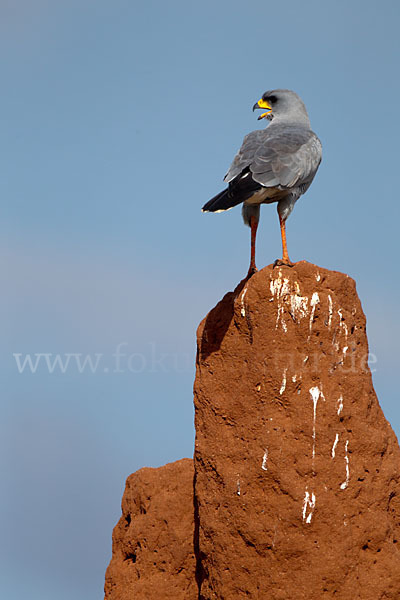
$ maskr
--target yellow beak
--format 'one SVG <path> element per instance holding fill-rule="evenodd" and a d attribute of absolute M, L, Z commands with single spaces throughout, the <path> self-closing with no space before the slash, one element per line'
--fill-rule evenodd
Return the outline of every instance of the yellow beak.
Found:
<path fill-rule="evenodd" d="M 255 103 L 253 107 L 253 111 L 258 108 L 261 108 L 268 109 L 267 112 L 262 113 L 258 118 L 258 120 L 264 118 L 271 112 L 272 108 L 269 103 L 261 98 L 258 102 Z"/>

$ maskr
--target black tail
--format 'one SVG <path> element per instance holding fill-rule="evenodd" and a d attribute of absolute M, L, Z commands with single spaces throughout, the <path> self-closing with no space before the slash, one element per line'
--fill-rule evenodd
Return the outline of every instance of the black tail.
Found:
<path fill-rule="evenodd" d="M 262 188 L 261 184 L 253 180 L 252 174 L 248 168 L 246 168 L 234 179 L 229 182 L 229 187 L 218 194 L 204 205 L 202 209 L 203 212 L 214 212 L 227 210 L 243 202 L 252 197 L 254 193 Z"/>
<path fill-rule="evenodd" d="M 215 212 L 227 210 L 243 202 L 243 198 L 237 195 L 233 195 L 231 190 L 228 188 L 218 194 L 206 203 L 202 208 L 202 212 Z"/>

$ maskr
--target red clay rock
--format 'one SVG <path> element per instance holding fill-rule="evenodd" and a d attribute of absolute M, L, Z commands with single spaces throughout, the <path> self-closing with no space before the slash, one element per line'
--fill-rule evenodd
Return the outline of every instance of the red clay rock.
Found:
<path fill-rule="evenodd" d="M 122 502 L 122 516 L 113 531 L 113 556 L 106 573 L 105 592 L 105 600 L 198 600 L 198 590 L 195 577 L 195 559 L 193 545 L 194 526 L 193 519 L 193 460 L 183 459 L 157 469 L 144 468 L 133 474 L 127 479 L 125 491 Z"/>
<path fill-rule="evenodd" d="M 352 278 L 302 262 L 292 267 L 266 268 L 241 284 L 212 310 L 199 327 L 195 403 L 196 442 L 195 449 L 195 495 L 193 499 L 193 463 L 188 458 L 158 469 L 143 469 L 128 478 L 122 505 L 123 515 L 114 530 L 112 559 L 106 575 L 106 600 L 235 600 L 243 598 L 257 600 L 400 600 L 400 452 L 395 435 L 383 415 L 374 392 L 369 368 L 365 320 Z"/>
<path fill-rule="evenodd" d="M 204 600 L 250 598 L 256 600 L 318 600 L 322 598 L 375 600 L 400 598 L 400 453 L 397 441 L 378 404 L 367 363 L 368 355 L 365 320 L 352 278 L 302 262 L 290 267 L 267 267 L 229 293 L 210 313 L 198 329 L 198 354 L 195 387 L 195 489 L 197 508 L 200 598 Z"/>

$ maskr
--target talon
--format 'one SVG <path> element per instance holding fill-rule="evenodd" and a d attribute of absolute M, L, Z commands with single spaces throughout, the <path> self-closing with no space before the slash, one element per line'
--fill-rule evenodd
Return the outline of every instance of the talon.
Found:
<path fill-rule="evenodd" d="M 255 266 L 251 266 L 248 271 L 246 278 L 248 279 L 255 274 L 258 270 Z"/>
<path fill-rule="evenodd" d="M 279 259 L 276 259 L 273 264 L 273 268 L 277 267 L 278 266 L 282 266 L 293 267 L 294 265 L 295 264 L 288 260 Z"/>

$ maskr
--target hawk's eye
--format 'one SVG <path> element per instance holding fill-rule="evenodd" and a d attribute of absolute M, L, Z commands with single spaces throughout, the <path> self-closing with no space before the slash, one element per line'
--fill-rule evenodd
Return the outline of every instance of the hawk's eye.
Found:
<path fill-rule="evenodd" d="M 273 95 L 267 98 L 267 101 L 272 104 L 276 103 L 277 101 L 277 97 Z"/>

